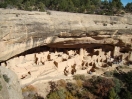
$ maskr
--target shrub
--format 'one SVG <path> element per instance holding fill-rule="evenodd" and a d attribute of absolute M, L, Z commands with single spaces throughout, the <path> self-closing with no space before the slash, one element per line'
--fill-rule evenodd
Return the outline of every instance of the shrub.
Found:
<path fill-rule="evenodd" d="M 108 99 L 119 99 L 119 97 L 117 93 L 115 91 L 113 87 L 109 92 Z"/>
<path fill-rule="evenodd" d="M 0 8 L 6 8 L 7 7 L 7 3 L 0 3 Z"/>
<path fill-rule="evenodd" d="M 113 72 L 111 71 L 106 71 L 105 73 L 104 71 L 104 76 L 109 77 L 113 76 Z"/>
<path fill-rule="evenodd" d="M 66 98 L 64 99 L 75 99 L 74 95 L 73 97 L 72 94 L 67 91 L 66 94 Z"/>
<path fill-rule="evenodd" d="M 10 77 L 9 79 L 8 77 L 5 73 L 3 76 L 4 80 L 8 83 L 10 81 Z"/>
<path fill-rule="evenodd" d="M 0 81 L 0 92 L 2 89 L 2 85 Z"/>
<path fill-rule="evenodd" d="M 41 1 L 38 5 L 39 9 L 39 11 L 44 12 L 45 10 L 45 6 Z"/>
<path fill-rule="evenodd" d="M 119 93 L 121 91 L 122 83 L 119 79 L 114 78 L 113 80 L 114 84 L 114 89 L 116 93 Z"/>
<path fill-rule="evenodd" d="M 23 88 L 22 87 L 22 92 L 31 91 L 36 91 L 36 88 L 34 86 L 30 85 L 27 86 Z"/>
<path fill-rule="evenodd" d="M 60 99 L 59 95 L 58 95 L 57 91 L 50 93 L 47 97 L 47 99 Z"/>
<path fill-rule="evenodd" d="M 63 88 L 60 89 L 52 92 L 51 92 L 48 94 L 47 99 L 66 99 L 66 90 Z"/>
<path fill-rule="evenodd" d="M 49 83 L 50 87 L 50 91 L 53 92 L 53 91 L 57 90 L 57 86 L 58 86 L 55 82 L 51 81 Z"/>
<path fill-rule="evenodd" d="M 124 13 L 126 12 L 121 12 L 122 15 L 126 14 Z"/>
<path fill-rule="evenodd" d="M 57 81 L 58 87 L 64 87 L 65 88 L 67 84 L 66 84 L 65 80 L 62 79 Z"/>
<path fill-rule="evenodd" d="M 51 12 L 47 11 L 47 14 L 50 15 L 51 15 Z"/>
<path fill-rule="evenodd" d="M 126 75 L 125 73 L 124 79 L 127 87 L 130 92 L 132 92 L 132 71 L 128 72 Z"/>
<path fill-rule="evenodd" d="M 101 77 L 97 77 L 97 78 L 93 80 L 94 79 L 86 80 L 83 84 L 84 88 L 85 88 L 94 94 L 101 97 L 106 97 L 109 91 L 113 86 L 113 82 L 112 79 L 108 79 Z"/>
<path fill-rule="evenodd" d="M 77 87 L 74 83 L 68 82 L 66 87 L 68 91 L 76 90 Z"/>
<path fill-rule="evenodd" d="M 22 93 L 24 97 L 24 99 L 37 99 L 37 97 L 41 97 L 37 95 L 37 91 L 35 87 L 31 85 L 29 85 L 23 88 L 22 89 Z M 39 99 L 44 99 L 42 98 L 41 98 Z"/>
<path fill-rule="evenodd" d="M 85 80 L 85 76 L 84 75 L 76 74 L 78 75 L 74 75 L 73 78 L 75 80 Z"/>
<path fill-rule="evenodd" d="M 114 74 L 118 72 L 115 70 L 113 71 L 108 71 L 104 72 L 104 76 L 109 77 L 113 77 Z"/>
<path fill-rule="evenodd" d="M 77 87 L 81 88 L 83 83 L 82 80 L 76 80 Z"/>
<path fill-rule="evenodd" d="M 123 89 L 121 95 L 121 99 L 132 99 L 132 94 L 128 91 L 129 90 Z"/>

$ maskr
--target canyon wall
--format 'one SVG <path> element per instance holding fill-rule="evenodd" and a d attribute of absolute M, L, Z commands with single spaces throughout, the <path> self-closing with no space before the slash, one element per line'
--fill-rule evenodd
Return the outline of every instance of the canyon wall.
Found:
<path fill-rule="evenodd" d="M 132 64 L 132 21 L 132 15 L 128 14 L 116 16 L 93 15 L 74 13 L 60 12 L 54 11 L 50 11 L 50 14 L 46 12 L 24 11 L 12 9 L 0 9 L 0 61 L 0 65 L 1 75 L 5 75 L 9 76 L 10 80 L 9 84 L 2 83 L 5 88 L 6 89 L 2 89 L 1 93 L 5 91 L 7 92 L 7 96 L 4 95 L 0 96 L 5 98 L 3 99 L 15 99 L 18 97 L 22 99 L 22 93 L 20 89 L 20 84 L 23 88 L 30 84 L 36 87 L 35 92 L 37 88 L 37 93 L 43 96 L 46 92 L 44 88 L 40 86 L 41 84 L 45 87 L 44 82 L 47 82 L 51 80 L 66 79 L 72 79 L 72 75 L 77 74 L 91 74 L 100 75 L 109 70 L 114 69 L 114 67 L 122 65 L 128 65 L 128 66 Z M 30 93 L 23 92 L 23 95 L 29 96 Z M 0 78 L 0 82 L 5 79 Z"/>
<path fill-rule="evenodd" d="M 80 33 L 84 34 L 89 34 L 91 33 L 96 34 L 95 32 L 91 32 L 91 31 L 100 30 L 113 30 L 115 31 L 121 29 L 127 29 L 130 31 L 125 31 L 125 33 L 131 33 L 132 25 L 132 15 L 127 14 L 123 16 L 113 16 L 93 15 L 83 14 L 73 13 L 50 11 L 50 15 L 46 12 L 37 12 L 33 11 L 31 12 L 18 10 L 12 9 L 0 9 L 0 45 L 1 47 L 0 52 L 1 52 L 0 56 L 0 60 L 1 62 L 7 60 L 12 57 L 25 51 L 36 47 L 50 44 L 50 46 L 56 42 L 60 42 L 58 43 L 64 42 L 64 39 L 62 39 L 58 38 L 58 35 L 65 32 L 73 35 L 74 36 L 78 35 L 79 38 L 80 34 Z M 94 42 L 94 41 L 90 39 L 85 42 L 87 43 Z M 70 37 L 70 41 L 71 41 L 75 38 L 74 37 Z M 111 34 L 114 34 L 114 32 L 111 32 Z"/>
<path fill-rule="evenodd" d="M 0 99 L 23 99 L 22 93 L 19 81 L 17 76 L 14 72 L 14 71 L 11 70 L 6 68 L 5 66 L 0 66 Z"/>

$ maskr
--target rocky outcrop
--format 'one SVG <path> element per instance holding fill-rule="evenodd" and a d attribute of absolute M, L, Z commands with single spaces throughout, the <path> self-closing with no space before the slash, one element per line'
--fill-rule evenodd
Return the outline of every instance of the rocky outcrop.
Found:
<path fill-rule="evenodd" d="M 126 33 L 130 34 L 131 32 L 132 27 L 131 22 L 132 24 L 132 19 L 131 15 L 117 16 L 108 16 L 96 15 L 92 15 L 73 13 L 51 11 L 51 15 L 49 15 L 45 12 L 31 12 L 18 10 L 10 9 L 0 9 L 0 33 L 1 31 L 0 38 L 0 46 L 2 47 L 0 50 L 1 54 L 0 57 L 0 61 L 4 61 L 16 55 L 33 48 L 40 46 L 47 45 L 51 47 L 58 47 L 62 46 L 64 48 L 71 47 L 69 48 L 78 47 L 84 47 L 90 43 L 99 44 L 97 43 L 106 44 L 113 44 L 124 43 L 124 39 L 122 43 L 122 36 L 119 38 L 121 38 L 120 43 L 118 38 L 119 37 L 115 36 L 117 32 L 114 31 L 121 29 L 125 29 L 130 30 L 125 32 Z M 102 31 L 96 32 L 96 30 L 115 30 L 113 31 Z M 105 38 L 107 33 L 109 37 Z M 112 36 L 114 39 L 108 38 Z M 122 34 L 122 31 L 117 33 Z M 93 36 L 92 38 L 88 36 Z M 74 46 L 69 46 L 71 45 L 76 45 Z M 63 39 L 63 38 L 67 38 L 68 39 Z M 84 40 L 83 38 L 79 37 L 84 37 Z M 100 36 L 101 33 L 101 38 Z"/>
<path fill-rule="evenodd" d="M 12 71 L 8 69 L 3 66 L 0 66 L 0 99 L 23 99 L 21 88 L 20 86 L 20 82 L 19 82 L 16 74 Z"/>

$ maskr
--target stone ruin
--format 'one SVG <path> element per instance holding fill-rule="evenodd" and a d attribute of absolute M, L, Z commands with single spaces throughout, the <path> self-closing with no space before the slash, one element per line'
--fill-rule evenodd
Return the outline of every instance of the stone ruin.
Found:
<path fill-rule="evenodd" d="M 122 48 L 118 46 L 104 45 L 97 45 L 97 46 L 86 48 L 76 48 L 72 49 L 64 48 L 52 48 L 45 46 L 41 47 L 41 51 L 37 52 L 33 52 L 19 55 L 13 58 L 1 63 L 1 66 L 5 66 L 15 72 L 18 76 L 18 77 L 22 82 L 22 84 L 24 84 L 28 82 L 34 81 L 34 80 L 39 78 L 40 79 L 44 77 L 53 75 L 54 76 L 60 75 L 67 76 L 71 75 L 78 74 L 78 71 L 84 71 L 90 74 L 94 72 L 99 69 L 104 68 L 111 66 L 113 66 L 113 64 L 120 65 L 125 65 L 131 63 L 131 54 L 129 51 L 125 51 L 125 49 L 120 49 Z"/>

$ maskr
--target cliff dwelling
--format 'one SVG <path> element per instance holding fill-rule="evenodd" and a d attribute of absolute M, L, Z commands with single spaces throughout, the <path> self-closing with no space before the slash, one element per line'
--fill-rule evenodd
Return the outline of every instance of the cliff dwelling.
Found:
<path fill-rule="evenodd" d="M 75 40 L 68 40 L 68 41 L 53 43 L 44 46 L 40 46 L 26 51 L 11 58 L 6 61 L 2 62 L 1 61 L 1 66 L 5 66 L 5 67 L 10 69 L 16 73 L 22 84 L 22 85 L 36 81 L 39 79 L 48 79 L 51 75 L 51 80 L 53 76 L 58 77 L 56 76 L 64 77 L 71 76 L 77 74 L 79 74 L 81 71 L 89 75 L 93 73 L 96 73 L 97 70 L 114 66 L 127 65 L 131 64 L 130 55 L 131 55 L 129 45 L 128 47 L 124 47 L 120 43 L 120 47 L 119 45 L 119 41 L 116 45 L 110 44 L 88 43 L 79 43 L 81 42 L 80 40 L 78 44 L 74 44 L 78 42 Z M 99 40 L 101 39 L 96 39 Z"/>
<path fill-rule="evenodd" d="M 106 72 L 117 71 L 120 75 L 120 71 L 116 68 L 126 67 L 128 71 L 132 70 L 132 14 L 128 13 L 122 14 L 118 16 L 116 15 L 101 15 L 91 14 L 71 13 L 59 11 L 46 10 L 45 12 L 31 11 L 27 11 L 12 9 L 6 9 L 0 8 L 0 71 L 0 75 L 6 75 L 5 77 L 11 80 L 8 82 L 4 81 L 4 78 L 0 77 L 0 84 L 4 84 L 2 91 L 5 94 L 0 94 L 6 97 L 7 96 L 11 97 L 10 99 L 23 99 L 22 96 L 21 88 L 24 88 L 28 86 L 36 88 L 38 95 L 45 97 L 47 92 L 47 95 L 50 90 L 47 91 L 47 85 L 50 89 L 48 82 L 51 81 L 63 80 L 67 81 L 71 80 L 73 83 L 75 75 L 82 75 L 89 79 L 94 76 L 104 76 Z M 41 6 L 41 2 L 39 3 L 34 3 L 38 6 Z M 28 7 L 34 9 L 35 5 Z M 26 2 L 26 6 L 20 5 L 22 7 L 26 8 L 27 4 Z M 26 96 L 31 95 L 26 93 L 25 91 Z M 91 96 L 93 93 L 88 92 Z M 6 88 L 7 91 L 3 90 Z M 80 89 L 78 90 L 83 93 Z M 10 98 L 3 98 L 4 99 L 8 99 Z M 93 97 L 89 99 L 94 99 Z M 58 8 L 58 5 L 55 7 Z M 28 2 L 28 0 L 24 1 Z M 7 1 L 3 0 L 1 1 Z M 34 1 L 37 2 L 37 0 Z M 81 7 L 82 10 L 82 4 Z M 18 97 L 21 96 L 21 98 Z M 46 1 L 42 0 L 41 1 Z"/>

